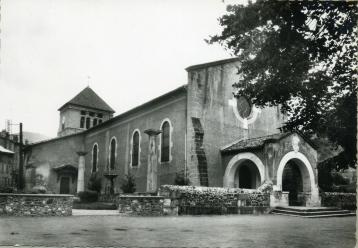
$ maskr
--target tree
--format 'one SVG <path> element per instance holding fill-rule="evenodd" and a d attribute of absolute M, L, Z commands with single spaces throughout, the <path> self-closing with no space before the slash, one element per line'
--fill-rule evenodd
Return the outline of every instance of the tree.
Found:
<path fill-rule="evenodd" d="M 124 194 L 125 193 L 134 193 L 136 191 L 136 187 L 135 180 L 133 176 L 134 175 L 128 174 L 127 174 L 125 179 L 122 185 L 121 184 L 121 188 Z"/>
<path fill-rule="evenodd" d="M 220 18 L 219 23 L 223 28 L 222 33 L 209 38 L 208 43 L 218 43 L 222 45 L 234 55 L 240 58 L 241 66 L 238 70 L 238 80 L 234 85 L 234 95 L 244 95 L 251 99 L 254 104 L 260 107 L 281 105 L 281 111 L 288 116 L 288 120 L 284 125 L 283 130 L 299 130 L 309 136 L 328 137 L 331 142 L 337 146 L 341 146 L 345 150 L 331 162 L 331 166 L 341 168 L 348 166 L 356 167 L 356 145 L 357 107 L 356 103 L 357 79 L 357 2 L 347 1 L 268 1 L 258 0 L 254 3 L 249 2 L 248 6 L 240 5 L 228 6 L 227 13 Z"/>
<path fill-rule="evenodd" d="M 100 176 L 96 173 L 94 173 L 90 176 L 87 188 L 90 190 L 95 191 L 98 193 L 100 193 L 102 188 L 102 180 Z"/>
<path fill-rule="evenodd" d="M 185 173 L 182 171 L 183 172 L 176 173 L 176 175 L 174 181 L 174 185 L 178 185 L 183 186 L 190 185 L 190 181 L 189 179 L 185 177 Z"/>

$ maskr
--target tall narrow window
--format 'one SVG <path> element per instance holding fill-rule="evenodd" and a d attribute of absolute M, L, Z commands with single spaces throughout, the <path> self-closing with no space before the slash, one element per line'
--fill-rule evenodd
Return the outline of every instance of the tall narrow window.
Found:
<path fill-rule="evenodd" d="M 168 162 L 170 157 L 170 125 L 168 121 L 165 121 L 162 126 L 161 141 L 161 162 Z"/>
<path fill-rule="evenodd" d="M 98 154 L 98 146 L 96 143 L 93 147 L 92 154 L 92 172 L 96 172 L 97 170 Z"/>
<path fill-rule="evenodd" d="M 96 126 L 97 124 L 97 119 L 95 117 L 93 120 L 93 126 Z"/>
<path fill-rule="evenodd" d="M 65 116 L 62 117 L 62 122 L 61 127 L 63 131 L 65 128 Z"/>
<path fill-rule="evenodd" d="M 86 119 L 86 129 L 89 129 L 90 127 L 90 119 L 88 116 Z"/>
<path fill-rule="evenodd" d="M 132 161 L 131 165 L 134 166 L 138 166 L 139 162 L 139 133 L 140 132 L 136 131 L 133 133 L 132 142 Z"/>
<path fill-rule="evenodd" d="M 116 139 L 114 138 L 112 138 L 110 145 L 110 156 L 109 160 L 110 164 L 110 169 L 113 170 L 115 169 L 116 149 Z"/>
<path fill-rule="evenodd" d="M 85 117 L 82 116 L 80 120 L 80 128 L 84 128 Z"/>

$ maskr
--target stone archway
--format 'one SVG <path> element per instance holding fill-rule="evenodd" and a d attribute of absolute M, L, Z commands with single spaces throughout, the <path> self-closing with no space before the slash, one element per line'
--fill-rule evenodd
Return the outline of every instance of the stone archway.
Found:
<path fill-rule="evenodd" d="M 249 170 L 252 174 L 256 169 L 257 172 L 256 177 L 260 181 L 259 184 L 260 185 L 264 182 L 265 178 L 265 168 L 261 160 L 254 154 L 249 152 L 244 152 L 246 153 L 240 153 L 234 156 L 229 162 L 226 168 L 223 180 L 224 184 L 223 182 L 224 187 L 228 187 L 230 188 L 235 187 L 235 177 L 237 177 L 237 173 L 239 168 L 243 169 L 245 165 L 249 167 Z"/>
<path fill-rule="evenodd" d="M 282 186 L 284 173 L 284 169 L 290 164 L 294 163 L 298 168 L 300 172 L 301 176 L 302 184 L 302 188 L 305 199 L 305 205 L 310 206 L 320 206 L 319 194 L 314 172 L 310 162 L 305 155 L 299 152 L 291 151 L 284 155 L 279 164 L 277 171 L 277 179 L 276 190 L 282 191 L 283 187 Z"/>

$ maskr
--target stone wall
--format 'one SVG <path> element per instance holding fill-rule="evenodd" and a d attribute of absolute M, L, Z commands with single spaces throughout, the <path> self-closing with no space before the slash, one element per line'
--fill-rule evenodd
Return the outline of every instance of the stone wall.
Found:
<path fill-rule="evenodd" d="M 179 186 L 165 185 L 160 187 L 159 194 L 166 198 L 164 204 L 164 213 L 167 214 L 191 215 L 212 214 L 248 214 L 267 213 L 270 208 L 270 198 L 269 194 L 262 193 L 255 190 L 246 190 L 235 188 L 196 187 L 192 186 Z"/>
<path fill-rule="evenodd" d="M 68 216 L 72 215 L 73 195 L 66 195 L 44 194 L 14 194 L 0 193 L 0 216 Z"/>
<path fill-rule="evenodd" d="M 327 207 L 337 207 L 343 209 L 352 210 L 356 210 L 356 193 L 348 193 L 328 192 L 323 192 L 325 193 L 321 193 L 321 202 L 322 206 Z"/>
<path fill-rule="evenodd" d="M 159 216 L 164 214 L 163 209 L 164 197 L 158 196 L 150 196 L 130 195 L 121 195 L 118 200 L 119 206 L 119 211 L 120 215 L 129 216 Z"/>

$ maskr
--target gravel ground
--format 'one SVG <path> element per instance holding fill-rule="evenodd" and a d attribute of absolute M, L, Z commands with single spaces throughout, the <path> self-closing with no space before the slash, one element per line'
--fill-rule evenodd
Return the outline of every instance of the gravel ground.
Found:
<path fill-rule="evenodd" d="M 267 215 L 256 216 L 248 215 L 233 215 L 229 216 L 212 216 L 156 217 L 132 217 L 110 216 L 83 216 L 61 217 L 0 217 L 0 245 L 43 246 L 111 246 L 134 247 L 242 247 L 246 248 L 255 247 L 279 248 L 284 247 L 300 247 L 304 248 L 315 247 L 353 248 L 355 244 L 355 217 L 312 219 L 285 216 Z"/>

